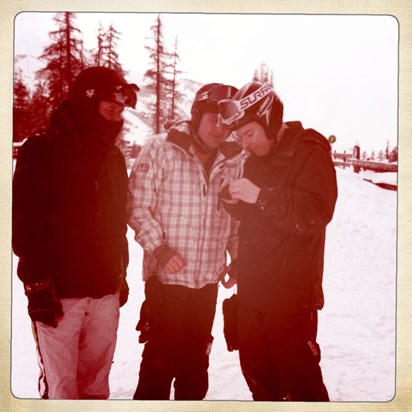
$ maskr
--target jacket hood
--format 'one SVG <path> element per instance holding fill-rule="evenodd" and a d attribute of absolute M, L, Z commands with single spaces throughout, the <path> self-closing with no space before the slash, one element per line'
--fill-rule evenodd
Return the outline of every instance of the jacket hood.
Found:
<path fill-rule="evenodd" d="M 283 136 L 279 143 L 275 148 L 276 156 L 287 157 L 293 156 L 296 151 L 301 140 L 314 142 L 322 147 L 329 152 L 331 151 L 331 147 L 329 141 L 317 131 L 313 129 L 304 129 L 301 122 L 297 121 L 294 121 L 285 123 L 288 127 L 285 131 Z"/>

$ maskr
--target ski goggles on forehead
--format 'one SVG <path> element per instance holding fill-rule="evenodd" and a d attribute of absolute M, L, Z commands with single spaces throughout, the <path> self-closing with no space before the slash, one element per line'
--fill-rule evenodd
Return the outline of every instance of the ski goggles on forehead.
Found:
<path fill-rule="evenodd" d="M 223 99 L 228 99 L 232 97 L 236 93 L 237 89 L 231 86 L 223 85 L 216 85 L 198 97 L 198 101 L 208 100 L 212 101 L 217 102 Z"/>
<path fill-rule="evenodd" d="M 136 84 L 130 83 L 132 84 L 119 85 L 107 91 L 102 98 L 103 99 L 109 101 L 118 103 L 128 107 L 135 108 L 137 103 L 138 98 L 137 93 L 140 89 Z"/>
<path fill-rule="evenodd" d="M 245 114 L 245 110 L 249 108 L 253 105 L 267 96 L 273 91 L 272 87 L 268 84 L 263 84 L 259 89 L 239 100 L 231 99 L 223 99 L 218 102 L 219 118 L 220 123 L 227 126 L 233 126 L 235 122 L 243 118 Z"/>
<path fill-rule="evenodd" d="M 243 117 L 245 113 L 243 108 L 242 110 L 239 100 L 227 99 L 223 99 L 218 102 L 218 112 L 219 110 L 218 119 L 219 123 L 227 126 L 231 126 L 237 121 Z"/>

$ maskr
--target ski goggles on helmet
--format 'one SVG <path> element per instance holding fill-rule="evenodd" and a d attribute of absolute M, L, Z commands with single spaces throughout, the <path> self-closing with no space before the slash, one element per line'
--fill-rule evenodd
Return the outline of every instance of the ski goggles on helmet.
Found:
<path fill-rule="evenodd" d="M 137 103 L 138 98 L 137 93 L 140 89 L 136 84 L 131 83 L 129 84 L 118 85 L 114 87 L 109 89 L 102 95 L 101 99 L 104 100 L 118 103 L 128 107 L 135 108 Z"/>
<path fill-rule="evenodd" d="M 219 122 L 222 124 L 230 127 L 234 127 L 236 122 L 243 118 L 245 115 L 245 111 L 258 102 L 270 94 L 273 90 L 269 84 L 265 83 L 258 89 L 239 100 L 233 99 L 223 99 L 218 102 L 219 118 Z M 262 116 L 268 104 L 265 104 L 256 111 L 256 117 Z"/>
<path fill-rule="evenodd" d="M 236 87 L 220 84 L 219 84 L 212 87 L 208 90 L 196 97 L 196 102 L 208 101 L 216 103 L 223 99 L 229 99 L 234 96 L 237 91 Z"/>

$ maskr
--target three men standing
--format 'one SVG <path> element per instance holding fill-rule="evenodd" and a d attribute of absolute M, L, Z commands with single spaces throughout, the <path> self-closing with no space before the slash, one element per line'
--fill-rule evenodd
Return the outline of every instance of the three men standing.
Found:
<path fill-rule="evenodd" d="M 255 400 L 329 401 L 320 368 L 320 349 L 317 341 L 317 311 L 323 307 L 322 282 L 326 226 L 332 218 L 337 197 L 336 177 L 327 140 L 313 129 L 304 129 L 300 122 L 283 122 L 283 104 L 271 86 L 253 81 L 238 90 L 232 86 L 210 83 L 198 90 L 192 105 L 191 120 L 178 122 L 163 136 L 154 137 L 141 149 L 128 181 L 124 157 L 114 143 L 123 125 L 121 113 L 126 106 L 135 107 L 138 88 L 111 69 L 98 67 L 85 70 L 76 78 L 68 100 L 55 110 L 47 130 L 29 139 L 19 154 L 13 181 L 13 250 L 19 258 L 18 275 L 24 285 L 39 356 L 41 372 L 39 388 L 42 398 L 67 399 L 106 399 L 109 395 L 108 379 L 115 347 L 120 308 L 127 300 L 126 268 L 128 263 L 127 222 L 135 232 L 135 239 L 144 249 L 143 272 L 146 299 L 141 309 L 148 331 L 134 399 L 151 400 L 169 399 L 172 381 L 176 400 L 202 400 L 208 391 L 208 370 L 218 286 L 227 269 L 227 252 L 231 260 L 231 274 L 237 273 L 239 308 L 238 318 L 239 350 L 242 372 Z M 232 199 L 221 201 L 219 194 L 226 187 Z M 233 131 L 242 144 L 227 139 Z M 245 162 L 242 147 L 250 154 Z"/>

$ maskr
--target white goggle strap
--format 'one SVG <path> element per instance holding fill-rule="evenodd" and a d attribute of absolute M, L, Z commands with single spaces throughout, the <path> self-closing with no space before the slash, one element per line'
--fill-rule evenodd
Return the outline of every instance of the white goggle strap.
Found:
<path fill-rule="evenodd" d="M 248 109 L 248 108 L 265 97 L 271 92 L 273 91 L 273 90 L 272 86 L 268 83 L 264 83 L 261 87 L 252 93 L 243 98 L 239 101 L 239 105 L 242 110 Z"/>

